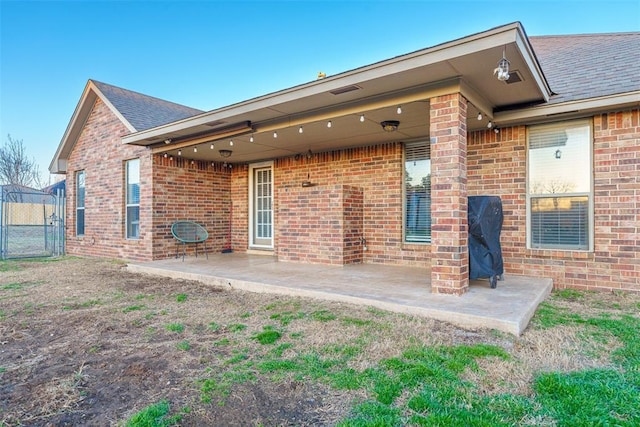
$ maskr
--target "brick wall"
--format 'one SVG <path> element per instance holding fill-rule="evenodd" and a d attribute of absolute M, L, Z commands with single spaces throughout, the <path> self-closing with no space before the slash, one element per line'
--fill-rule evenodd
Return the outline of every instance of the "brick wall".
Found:
<path fill-rule="evenodd" d="M 123 146 L 120 137 L 130 132 L 99 98 L 95 103 L 68 161 L 67 174 L 67 235 L 66 250 L 69 255 L 109 257 L 135 259 L 151 259 L 152 251 L 151 212 L 149 208 L 151 200 L 150 174 L 152 169 L 150 151 L 143 147 Z M 140 157 L 141 178 L 140 238 L 135 240 L 125 240 L 124 161 Z M 75 177 L 76 171 L 85 170 L 85 236 L 76 236 L 75 207 L 76 200 Z"/>
<path fill-rule="evenodd" d="M 526 130 L 524 126 L 502 129 L 497 135 L 492 131 L 473 132 L 469 137 L 468 162 L 469 195 L 499 195 L 502 199 L 505 219 L 501 241 L 506 272 L 510 274 L 552 277 L 557 288 L 568 287 L 587 290 L 623 290 L 640 292 L 640 136 L 639 109 L 628 111 L 593 116 L 594 159 L 595 252 L 526 249 Z"/>
<path fill-rule="evenodd" d="M 459 94 L 451 94 L 430 99 L 430 134 L 433 139 L 431 147 L 431 177 L 432 235 L 431 254 L 432 258 L 431 273 L 431 287 L 433 293 L 462 294 L 468 290 L 469 276 L 468 258 L 467 195 L 467 141 L 466 122 L 467 104 L 466 99 Z"/>
<path fill-rule="evenodd" d="M 188 220 L 198 222 L 206 228 L 210 236 L 206 242 L 207 250 L 211 252 L 219 252 L 227 247 L 230 241 L 229 224 L 231 201 L 230 193 L 231 169 L 220 163 L 213 163 L 202 161 L 194 161 L 180 157 L 176 158 L 166 158 L 161 155 L 155 155 L 153 167 L 153 232 L 154 236 L 153 251 L 153 259 L 160 259 L 175 256 L 176 250 L 176 242 L 171 233 L 171 223 L 180 220 Z M 187 254 L 195 253 L 195 245 L 186 245 Z M 177 248 L 182 251 L 183 247 Z"/>
<path fill-rule="evenodd" d="M 363 236 L 366 240 L 367 251 L 363 253 L 363 263 L 381 263 L 393 265 L 408 265 L 429 267 L 430 245 L 404 244 L 402 240 L 402 181 L 403 177 L 402 144 L 397 143 L 379 145 L 326 152 L 313 154 L 312 159 L 290 157 L 278 159 L 274 162 L 275 195 L 283 188 L 301 188 L 302 182 L 308 179 L 317 186 L 347 185 L 363 189 Z M 248 185 L 247 173 L 234 174 L 232 186 L 234 194 L 234 231 L 237 223 L 244 226 L 248 207 L 243 200 L 235 197 Z M 274 210 L 278 213 L 279 203 L 276 196 Z M 239 235 L 246 234 L 247 227 L 239 230 Z M 276 228 L 280 219 L 276 216 Z"/>
<path fill-rule="evenodd" d="M 278 261 L 290 261 L 341 265 L 362 262 L 363 247 L 362 243 L 363 231 L 363 189 L 342 185 L 327 185 L 325 186 L 299 187 L 284 187 L 279 189 L 277 195 L 278 202 L 276 236 Z"/>

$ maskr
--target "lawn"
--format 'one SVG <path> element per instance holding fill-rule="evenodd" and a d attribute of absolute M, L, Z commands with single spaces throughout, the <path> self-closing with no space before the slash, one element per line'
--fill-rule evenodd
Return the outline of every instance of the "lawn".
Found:
<path fill-rule="evenodd" d="M 640 294 L 586 293 L 569 290 L 556 291 L 540 307 L 528 329 L 519 338 L 488 329 L 467 330 L 442 322 L 341 303 L 213 288 L 202 283 L 129 273 L 119 261 L 72 258 L 53 260 L 0 262 L 0 426 L 31 425 L 200 426 L 206 425 L 273 426 L 640 426 Z"/>

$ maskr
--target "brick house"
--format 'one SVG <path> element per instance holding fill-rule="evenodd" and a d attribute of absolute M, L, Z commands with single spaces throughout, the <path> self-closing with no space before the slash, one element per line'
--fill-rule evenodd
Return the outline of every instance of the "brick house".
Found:
<path fill-rule="evenodd" d="M 279 261 L 334 264 L 367 263 L 429 267 L 433 293 L 462 294 L 469 288 L 467 198 L 472 195 L 496 195 L 502 198 L 504 218 L 501 240 L 506 274 L 552 277 L 555 286 L 584 289 L 640 291 L 640 33 L 529 37 L 518 22 L 214 110 L 204 112 L 89 80 L 51 164 L 50 172 L 66 174 L 68 184 L 67 253 L 139 260 L 155 260 L 174 256 L 175 245 L 169 228 L 175 220 L 188 219 L 203 223 L 210 233 L 209 247 L 218 252 L 229 246 L 235 251 L 276 256 Z M 509 62 L 509 78 L 496 69 L 503 58 Z"/>

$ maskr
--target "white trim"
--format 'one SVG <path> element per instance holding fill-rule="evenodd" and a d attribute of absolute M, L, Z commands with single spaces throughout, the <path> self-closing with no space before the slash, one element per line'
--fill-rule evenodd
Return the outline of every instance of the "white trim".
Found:
<path fill-rule="evenodd" d="M 264 162 L 254 163 L 249 165 L 248 194 L 249 199 L 248 202 L 249 210 L 248 233 L 249 233 L 248 238 L 249 249 L 265 249 L 272 250 L 274 249 L 275 235 L 275 210 L 274 171 L 274 161 L 266 161 Z M 255 213 L 254 206 L 254 169 L 268 168 L 267 167 L 271 168 L 272 215 L 271 234 L 271 245 L 259 245 L 254 243 L 254 217 Z"/>

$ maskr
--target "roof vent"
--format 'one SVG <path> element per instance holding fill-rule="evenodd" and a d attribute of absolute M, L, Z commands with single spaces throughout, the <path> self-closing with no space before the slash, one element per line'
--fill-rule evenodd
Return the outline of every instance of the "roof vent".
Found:
<path fill-rule="evenodd" d="M 348 85 L 350 86 L 346 86 L 332 90 L 330 93 L 337 95 L 357 90 L 361 89 L 359 86 L 355 85 Z"/>
<path fill-rule="evenodd" d="M 523 80 L 518 70 L 514 70 L 509 72 L 509 78 L 504 82 L 507 84 L 511 84 L 520 82 Z"/>

